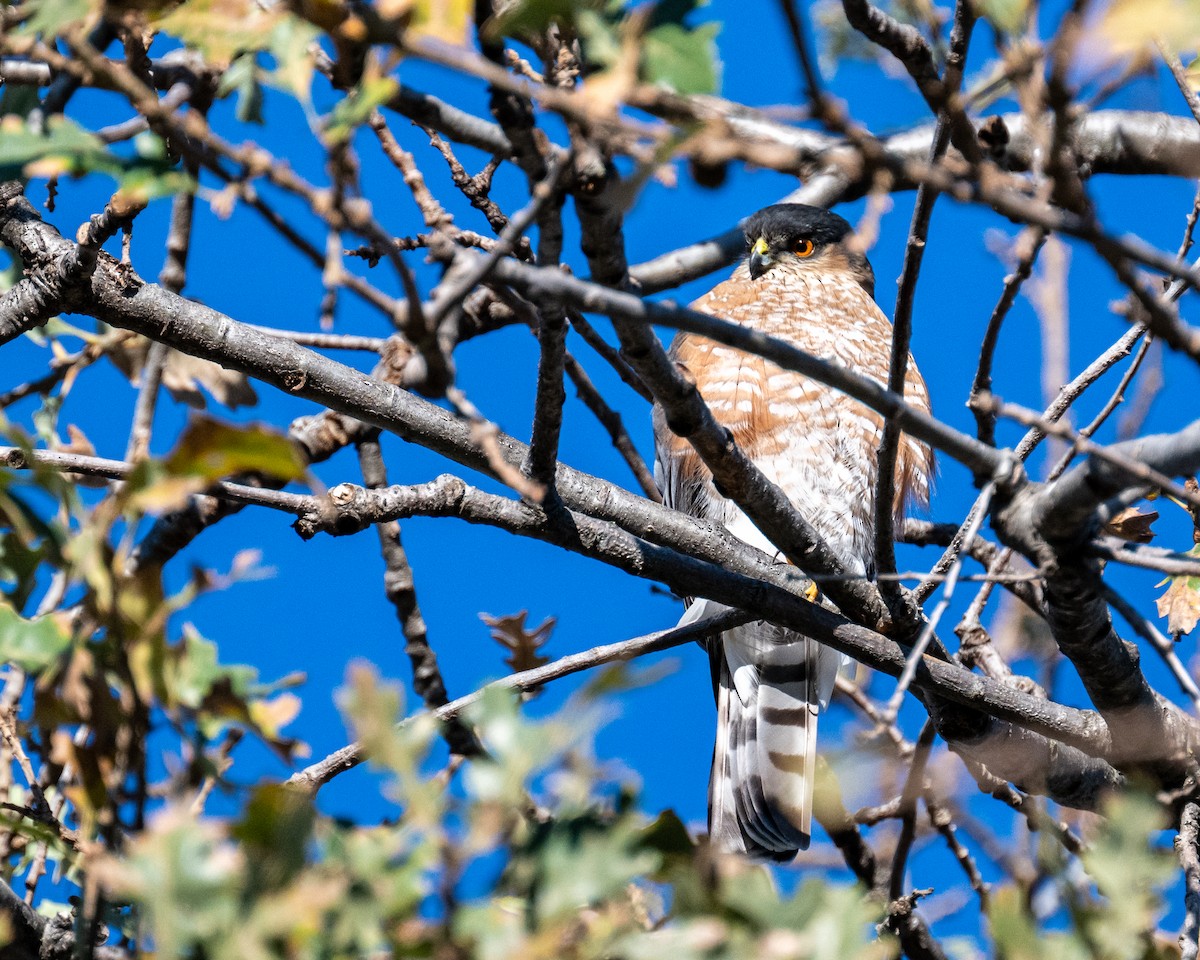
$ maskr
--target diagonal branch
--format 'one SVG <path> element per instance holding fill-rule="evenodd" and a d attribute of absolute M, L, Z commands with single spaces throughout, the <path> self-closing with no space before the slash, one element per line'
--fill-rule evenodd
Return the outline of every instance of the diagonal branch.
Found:
<path fill-rule="evenodd" d="M 551 663 L 507 676 L 465 696 L 445 704 L 432 712 L 435 717 L 444 722 L 454 720 L 493 689 L 524 691 L 535 689 L 551 681 L 598 666 L 676 647 L 702 638 L 711 632 L 746 622 L 750 617 L 740 611 L 732 610 L 684 627 L 679 627 L 593 648 L 563 657 Z M 352 743 L 291 776 L 286 784 L 313 794 L 338 775 L 362 763 L 366 758 L 361 743 Z M 409 723 L 411 718 L 401 722 Z"/>

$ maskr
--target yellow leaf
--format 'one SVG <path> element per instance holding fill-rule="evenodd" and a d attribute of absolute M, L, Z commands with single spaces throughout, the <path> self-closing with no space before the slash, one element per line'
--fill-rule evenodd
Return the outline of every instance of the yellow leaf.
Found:
<path fill-rule="evenodd" d="M 287 481 L 300 479 L 304 476 L 305 465 L 295 445 L 286 435 L 262 424 L 233 425 L 202 416 L 194 416 L 175 447 L 164 463 L 171 474 L 197 477 L 211 481 L 241 472 L 252 471 Z"/>
<path fill-rule="evenodd" d="M 254 725 L 269 739 L 277 738 L 281 729 L 293 720 L 299 714 L 302 704 L 300 697 L 290 693 L 283 693 L 269 701 L 257 700 L 251 701 L 249 705 L 249 716 Z"/>
<path fill-rule="evenodd" d="M 28 178 L 55 178 L 69 172 L 72 166 L 71 160 L 63 156 L 48 156 L 26 164 L 23 170 L 24 175 Z"/>
<path fill-rule="evenodd" d="M 380 16 L 388 20 L 398 20 L 405 24 L 408 33 L 421 37 L 427 37 L 460 46 L 467 44 L 469 25 L 473 7 L 471 0 L 382 0 L 378 7 Z"/>
<path fill-rule="evenodd" d="M 1105 12 L 1099 26 L 1100 37 L 1115 56 L 1125 56 L 1142 52 L 1157 41 L 1173 52 L 1196 49 L 1200 40 L 1200 2 L 1196 0 L 1115 0 Z"/>
<path fill-rule="evenodd" d="M 210 64 L 222 68 L 228 67 L 238 52 L 264 49 L 268 45 L 272 32 L 283 16 L 282 7 L 265 9 L 253 0 L 186 0 L 166 15 L 153 20 L 154 27 L 178 38 L 190 47 L 199 50 Z"/>
<path fill-rule="evenodd" d="M 164 476 L 137 493 L 133 499 L 138 509 L 147 513 L 160 514 L 182 508 L 192 495 L 202 492 L 209 485 L 202 480 L 194 477 L 180 477 Z"/>
<path fill-rule="evenodd" d="M 1190 65 L 1185 68 L 1185 75 L 1189 85 L 1193 90 L 1200 91 L 1200 57 L 1197 57 Z"/>

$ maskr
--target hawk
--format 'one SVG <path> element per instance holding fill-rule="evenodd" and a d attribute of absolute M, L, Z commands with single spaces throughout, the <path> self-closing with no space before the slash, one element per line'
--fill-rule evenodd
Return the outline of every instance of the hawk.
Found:
<path fill-rule="evenodd" d="M 709 833 L 716 847 L 762 859 L 789 860 L 808 845 L 811 829 L 817 720 L 831 696 L 837 673 L 850 659 L 795 632 L 759 620 L 725 632 L 707 642 L 719 717 L 709 787 Z M 671 356 L 691 374 L 714 415 L 767 478 L 777 485 L 830 545 L 851 575 L 874 576 L 874 506 L 882 416 L 830 387 L 733 348 L 683 332 L 672 343 Z M 754 214 L 744 225 L 748 256 L 728 279 L 692 304 L 692 308 L 764 332 L 886 384 L 893 330 L 874 300 L 874 275 L 868 260 L 848 243 L 852 228 L 843 218 L 823 209 L 799 204 L 778 204 Z M 720 494 L 692 446 L 669 431 L 661 407 L 654 410 L 657 479 L 667 505 L 697 517 L 720 522 L 736 537 L 773 555 L 778 550 L 733 502 Z M 894 512 L 900 517 L 908 502 L 927 502 L 933 464 L 929 448 L 903 435 L 897 456 Z M 908 403 L 928 411 L 927 389 L 910 356 L 905 388 Z M 715 612 L 708 600 L 692 600 L 682 622 L 691 622 Z"/>

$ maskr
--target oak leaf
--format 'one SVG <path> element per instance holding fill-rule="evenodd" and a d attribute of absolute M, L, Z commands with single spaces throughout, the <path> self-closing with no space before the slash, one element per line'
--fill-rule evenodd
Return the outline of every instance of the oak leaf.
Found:
<path fill-rule="evenodd" d="M 60 442 L 53 445 L 53 449 L 60 453 L 75 454 L 87 457 L 94 457 L 96 453 L 95 447 L 82 430 L 70 423 L 67 427 L 69 442 L 65 443 Z M 64 475 L 77 485 L 93 488 L 104 488 L 110 482 L 105 478 L 71 472 Z"/>
<path fill-rule="evenodd" d="M 549 663 L 550 659 L 537 652 L 547 641 L 557 622 L 555 617 L 547 618 L 542 624 L 531 630 L 524 625 L 529 611 L 522 610 L 514 614 L 502 617 L 494 617 L 488 614 L 480 614 L 480 618 L 491 630 L 491 637 L 512 653 L 505 662 L 514 673 L 532 669 Z"/>
<path fill-rule="evenodd" d="M 237 371 L 225 369 L 214 362 L 169 350 L 162 374 L 162 383 L 174 399 L 196 409 L 203 409 L 207 405 L 201 387 L 208 391 L 217 402 L 231 409 L 257 404 L 257 395 L 245 375 Z M 106 347 L 105 352 L 114 365 L 134 384 L 139 385 L 151 342 L 145 337 L 136 336 L 119 339 Z"/>
<path fill-rule="evenodd" d="M 1142 512 L 1135 507 L 1126 507 L 1106 523 L 1103 528 L 1104 533 L 1129 542 L 1140 543 L 1150 543 L 1155 535 L 1150 526 L 1160 516 L 1156 511 Z"/>
<path fill-rule="evenodd" d="M 1190 633 L 1200 621 L 1200 577 L 1179 576 L 1169 578 L 1170 584 L 1164 594 L 1155 600 L 1159 616 L 1168 618 L 1168 633 L 1174 636 Z M 1200 545 L 1190 550 L 1190 555 L 1200 556 Z"/>

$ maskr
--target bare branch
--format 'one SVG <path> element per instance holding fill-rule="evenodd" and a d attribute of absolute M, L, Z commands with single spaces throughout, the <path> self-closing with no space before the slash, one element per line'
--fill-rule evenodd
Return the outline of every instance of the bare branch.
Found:
<path fill-rule="evenodd" d="M 411 662 L 414 691 L 430 711 L 445 707 L 449 700 L 436 655 L 429 642 L 426 625 L 418 603 L 413 572 L 401 539 L 400 525 L 395 520 L 375 525 L 385 565 L 384 585 L 385 594 L 394 607 L 405 639 L 405 652 Z M 364 482 L 369 489 L 381 489 L 387 487 L 387 478 L 377 434 L 358 441 L 359 460 Z M 478 745 L 471 731 L 455 717 L 449 717 L 442 729 L 452 753 L 465 756 L 478 752 Z"/>
<path fill-rule="evenodd" d="M 1185 918 L 1178 939 L 1182 960 L 1195 960 L 1200 950 L 1200 807 L 1194 801 L 1184 805 L 1175 846 L 1185 876 Z"/>
<path fill-rule="evenodd" d="M 554 680 L 608 663 L 629 659 L 678 646 L 699 639 L 712 632 L 746 622 L 750 617 L 735 609 L 684 627 L 679 627 L 593 648 L 563 657 L 549 664 L 510 675 L 485 686 L 474 692 L 444 705 L 432 712 L 434 717 L 444 722 L 458 717 L 469 707 L 484 697 L 489 690 L 500 689 L 519 691 L 534 689 Z M 366 759 L 361 744 L 352 743 L 290 777 L 286 782 L 290 786 L 314 794 L 336 776 L 358 765 Z"/>

